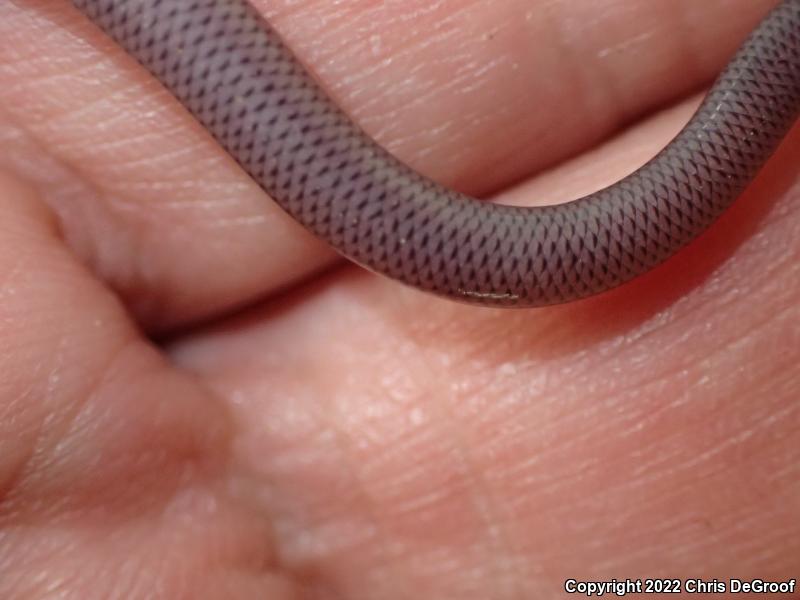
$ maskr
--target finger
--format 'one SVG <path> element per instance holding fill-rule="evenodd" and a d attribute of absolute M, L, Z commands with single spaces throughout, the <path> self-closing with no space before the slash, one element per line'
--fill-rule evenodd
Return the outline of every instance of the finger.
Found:
<path fill-rule="evenodd" d="M 32 188 L 0 171 L 0 413 L 0 598 L 42 598 L 53 594 L 73 598 L 292 597 L 290 581 L 276 571 L 267 521 L 230 493 L 227 452 L 231 434 L 228 418 L 217 399 L 184 375 L 176 373 L 136 331 L 118 300 L 95 280 L 64 245 L 52 216 Z"/>
<path fill-rule="evenodd" d="M 696 90 L 713 78 L 753 25 L 778 1 L 772 0 L 745 3 L 732 0 L 705 2 L 659 0 L 652 2 L 609 0 L 579 3 L 562 0 L 532 3 L 453 0 L 433 5 L 423 0 L 399 3 L 359 2 L 330 4 L 283 2 L 255 1 L 333 92 L 339 102 L 375 137 L 415 167 L 444 182 L 480 195 L 499 189 L 590 146 L 653 109 Z"/>
<path fill-rule="evenodd" d="M 761 178 L 718 227 L 652 275 L 601 298 L 541 311 L 489 311 L 438 300 L 351 269 L 347 278 L 327 278 L 302 302 L 286 301 L 174 343 L 173 356 L 208 380 L 230 403 L 235 421 L 243 426 L 237 455 L 259 475 L 270 492 L 268 505 L 282 527 L 279 541 L 288 566 L 317 574 L 322 586 L 344 597 L 562 598 L 566 578 L 605 579 L 611 571 L 623 576 L 792 578 L 800 552 L 800 490 L 797 473 L 800 456 L 800 277 L 800 182 L 795 171 L 800 157 L 800 136 L 792 135 Z M 541 191 L 555 190 L 575 179 L 589 187 L 643 159 L 691 105 L 658 117 L 537 184 Z"/>
<path fill-rule="evenodd" d="M 418 0 L 414 3 L 260 3 L 293 46 L 347 110 L 370 132 L 404 159 L 439 180 L 475 194 L 495 189 L 588 146 L 646 111 L 706 82 L 773 0 L 646 2 L 610 0 L 600 3 L 550 2 L 533 6 L 521 0 L 503 3 L 454 0 L 433 5 Z M 329 263 L 334 257 L 284 216 L 145 72 L 67 5 L 33 1 L 3 4 L 0 12 L 0 99 L 5 107 L 6 164 L 36 182 L 62 220 L 68 239 L 88 264 L 117 290 L 147 328 L 167 327 L 220 313 L 280 288 Z"/>

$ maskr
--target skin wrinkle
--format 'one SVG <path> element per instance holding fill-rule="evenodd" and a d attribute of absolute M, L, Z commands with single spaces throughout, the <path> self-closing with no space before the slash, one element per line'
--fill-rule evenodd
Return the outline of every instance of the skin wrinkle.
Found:
<path fill-rule="evenodd" d="M 638 539 L 634 536 L 629 542 L 635 547 L 641 548 L 643 552 L 653 552 L 654 556 L 658 557 L 658 540 L 662 540 L 665 546 L 663 550 L 673 556 L 673 553 L 668 549 L 671 548 L 669 538 L 665 538 L 654 531 L 642 531 Z M 655 495 L 654 497 L 658 502 L 668 507 L 671 500 L 669 495 L 677 490 L 676 486 L 669 489 L 670 493 L 664 496 Z M 641 508 L 641 504 L 637 503 L 635 500 L 627 504 L 623 503 L 622 506 L 626 506 Z M 622 493 L 630 497 L 635 491 L 627 488 L 623 488 Z M 660 521 L 662 531 L 670 531 L 673 527 L 663 527 L 665 521 Z M 685 535 L 681 538 L 696 539 L 696 536 L 687 536 Z M 621 516 L 620 524 L 624 523 L 628 520 Z M 570 509 L 564 506 L 564 512 L 568 513 Z M 604 554 L 612 557 L 614 552 Z M 609 537 L 614 538 L 615 536 L 612 532 Z M 606 501 L 605 504 L 613 503 L 613 501 Z M 635 529 L 629 533 L 636 533 Z M 641 543 L 646 539 L 648 543 Z M 658 524 L 659 520 L 654 522 Z M 599 506 L 603 506 L 600 502 Z"/>
<path fill-rule="evenodd" d="M 695 40 L 692 34 L 698 33 L 692 28 L 688 14 L 693 5 L 680 3 L 676 6 L 666 5 L 658 16 L 658 25 L 652 23 L 651 27 L 657 27 L 662 31 L 669 31 L 673 33 L 668 38 L 673 42 L 668 53 L 671 57 L 670 69 L 679 64 L 683 76 L 691 80 L 702 80 L 702 73 L 708 70 L 711 66 L 701 69 L 697 63 L 697 50 Z M 619 80 L 609 79 L 611 85 L 616 87 L 614 96 L 626 105 L 630 105 L 633 97 L 629 86 L 627 91 L 621 87 Z M 652 29 L 648 32 L 643 33 L 633 38 L 640 43 L 644 38 L 645 33 L 652 35 L 656 32 Z M 662 74 L 655 74 L 651 81 L 656 81 Z M 635 111 L 635 106 L 631 105 L 629 109 L 631 112 Z M 635 56 L 637 53 L 632 53 L 627 56 Z"/>
<path fill-rule="evenodd" d="M 637 395 L 646 397 L 659 396 L 648 391 L 647 381 L 635 380 L 630 383 L 630 393 L 633 394 L 639 390 Z M 674 379 L 668 372 L 655 374 L 653 383 L 658 384 L 661 380 L 666 381 L 670 381 Z M 655 407 L 656 412 L 659 413 L 669 412 L 666 408 L 662 407 L 662 408 Z M 657 414 L 654 414 L 649 416 L 651 421 L 658 418 Z M 574 429 L 581 430 L 581 427 L 570 427 L 569 429 L 574 430 Z M 614 396 L 619 396 L 622 390 L 618 390 Z M 510 385 L 513 387 L 515 383 L 511 382 Z M 624 400 L 620 398 L 619 402 L 624 402 Z M 524 415 L 520 415 L 520 418 L 524 419 Z M 777 364 L 775 368 L 780 368 Z M 685 400 L 688 402 L 688 398 Z"/>
<path fill-rule="evenodd" d="M 672 461 L 666 460 L 663 465 L 651 462 L 663 470 L 666 465 L 677 465 L 672 467 L 671 472 L 676 473 L 682 471 L 688 474 L 695 472 L 698 467 L 704 464 L 714 465 L 713 460 L 721 453 L 731 454 L 742 447 L 742 442 L 750 440 L 757 436 L 764 438 L 765 442 L 769 439 L 765 437 L 775 428 L 770 429 L 765 426 L 775 419 L 774 412 L 787 414 L 797 410 L 790 408 L 782 410 L 779 405 L 763 409 L 760 415 L 756 415 L 745 424 L 738 424 L 740 431 L 724 438 L 719 442 L 688 456 L 676 464 Z M 751 443 L 747 445 L 747 454 L 742 456 L 753 462 L 758 462 L 758 453 L 753 451 L 765 446 L 765 444 L 755 445 Z M 717 468 L 720 472 L 733 469 L 739 465 L 734 462 L 721 463 L 717 460 Z M 645 476 L 639 480 L 638 476 L 634 481 L 638 484 L 644 485 L 655 480 L 650 476 Z M 698 426 L 703 427 L 703 423 L 697 418 Z M 763 435 L 758 433 L 763 430 Z M 721 428 L 721 424 L 715 427 Z"/>
<path fill-rule="evenodd" d="M 302 542 L 297 541 L 282 548 L 282 561 L 292 572 L 302 572 L 307 570 L 307 565 L 312 562 L 319 552 L 304 548 Z M 345 456 L 344 449 L 346 445 L 341 442 L 347 437 L 343 429 L 338 427 L 327 418 L 327 410 L 325 420 L 330 426 L 324 429 L 317 423 L 320 419 L 315 417 L 314 431 L 304 433 L 297 442 L 302 447 L 301 441 L 310 438 L 323 436 L 327 439 L 334 439 L 339 453 Z M 345 488 L 349 495 L 355 494 L 363 500 L 367 515 L 371 514 L 369 508 L 372 504 L 370 497 L 365 490 L 365 486 L 358 484 L 358 468 L 347 470 L 348 482 Z M 294 460 L 284 466 L 287 472 L 294 474 L 304 469 L 306 460 L 302 459 L 298 465 Z M 273 447 L 273 452 L 269 455 L 282 457 L 287 451 L 292 452 L 292 448 Z M 380 521 L 372 513 L 370 529 L 380 528 Z M 322 525 L 315 522 L 314 527 L 319 531 Z M 276 527 L 278 531 L 282 529 L 281 525 L 277 522 Z M 296 525 L 289 525 L 289 529 L 296 529 Z M 330 456 L 330 451 L 326 451 L 326 457 Z M 352 497 L 347 503 L 354 503 Z M 259 465 L 254 465 L 254 469 L 259 469 Z M 371 532 L 368 536 L 374 536 L 375 532 Z M 323 546 L 327 546 L 327 542 L 322 542 Z"/>
<path fill-rule="evenodd" d="M 585 53 L 583 48 L 574 48 L 575 41 L 580 42 L 583 36 L 567 34 L 571 29 L 568 9 L 560 3 L 555 3 L 551 6 L 562 9 L 555 16 L 549 13 L 544 13 L 550 25 L 546 28 L 558 33 L 554 37 L 555 45 L 558 49 L 557 54 L 568 59 L 566 65 L 562 66 L 560 76 L 571 82 L 569 95 L 580 99 L 585 103 L 574 113 L 582 116 L 584 120 L 588 120 L 588 126 L 583 126 L 589 131 L 597 131 L 602 129 L 606 114 L 614 114 L 615 110 L 609 111 L 609 107 L 617 107 L 618 103 L 615 86 L 605 78 L 598 77 L 596 72 L 584 68 L 585 60 Z M 600 61 L 599 65 L 601 70 L 604 62 Z M 600 94 L 596 94 L 596 90 L 601 90 Z M 598 104 L 603 109 L 598 109 Z M 612 129 L 616 127 L 612 124 Z"/>
<path fill-rule="evenodd" d="M 785 307 L 769 313 L 755 323 L 747 325 L 747 329 L 743 331 L 732 331 L 726 336 L 719 337 L 715 345 L 715 350 L 704 359 L 712 362 L 715 357 L 729 357 L 729 353 L 734 350 L 738 341 L 747 341 L 752 334 L 752 329 L 768 325 L 772 321 L 779 319 L 782 313 L 791 311 L 794 307 L 791 299 L 787 299 L 787 303 Z M 621 388 L 616 388 L 618 394 L 629 391 L 633 395 L 643 389 L 647 389 L 648 384 L 656 384 L 661 381 L 667 382 L 674 380 L 675 375 L 683 371 L 683 367 L 670 361 L 664 361 L 665 369 L 660 371 L 648 363 L 644 365 L 646 378 L 631 378 L 630 375 L 635 374 L 637 370 L 627 369 L 626 385 Z M 697 334 L 689 321 L 685 321 L 690 329 L 680 326 L 681 318 L 660 322 L 658 327 L 649 330 L 646 336 L 663 339 L 664 332 L 668 329 L 677 330 L 685 332 L 681 339 L 670 344 L 676 348 L 685 347 L 686 343 Z M 604 355 L 616 354 L 614 351 L 610 352 L 595 348 L 594 353 Z M 667 408 L 652 407 L 654 418 Z M 714 315 L 725 314 L 725 306 L 715 308 Z M 646 337 L 638 337 L 637 345 L 647 344 Z M 698 374 L 713 370 L 706 368 L 701 368 Z M 712 322 L 708 329 L 713 329 L 715 324 Z M 695 364 L 692 359 L 688 359 L 690 365 Z M 723 332 L 727 330 L 715 328 Z M 778 364 L 775 368 L 782 368 Z"/>
<path fill-rule="evenodd" d="M 514 527 L 514 523 L 507 513 L 499 508 L 502 504 L 495 496 L 491 472 L 487 470 L 474 459 L 470 460 L 469 445 L 462 435 L 459 445 L 465 458 L 465 462 L 469 465 L 472 480 L 479 485 L 473 485 L 472 489 L 478 489 L 476 496 L 485 499 L 478 506 L 481 518 L 485 524 L 496 556 L 503 557 L 508 556 L 512 557 L 522 554 L 511 533 Z M 528 597 L 528 593 L 519 582 L 519 564 L 510 561 L 499 561 L 494 567 L 495 576 L 491 580 L 497 584 L 497 590 L 502 589 L 505 596 L 522 600 Z M 529 566 L 527 570 L 533 570 Z"/>
<path fill-rule="evenodd" d="M 671 476 L 681 473 L 703 473 L 703 479 L 714 478 L 734 482 L 739 492 L 736 505 L 737 514 L 729 515 L 729 525 L 739 526 L 739 514 L 752 515 L 752 508 L 761 504 L 763 510 L 770 510 L 763 506 L 766 496 L 758 487 L 763 484 L 753 477 L 742 478 L 739 474 L 740 461 L 721 461 L 717 459 L 720 454 L 739 448 L 742 442 L 751 440 L 757 436 L 764 438 L 773 429 L 761 431 L 764 421 L 754 422 L 751 427 L 737 434 L 735 439 L 727 439 L 711 448 L 687 460 L 681 460 L 670 472 Z M 632 479 L 620 488 L 622 493 L 632 493 L 635 487 L 644 489 L 648 486 L 657 483 L 657 479 L 648 475 L 641 478 Z M 673 496 L 680 496 L 683 491 L 690 490 L 697 485 L 696 479 L 690 477 L 680 486 L 673 486 L 665 496 L 659 496 L 659 501 L 670 502 Z M 759 450 L 762 446 L 756 446 L 753 453 L 753 444 L 748 444 L 747 462 L 760 463 L 766 458 Z M 646 465 L 651 468 L 663 469 L 664 465 L 653 460 Z M 779 502 L 780 489 L 775 492 L 775 499 Z M 727 529 L 717 522 L 717 529 L 723 531 Z M 752 473 L 756 473 L 760 470 L 756 468 Z M 674 464 L 667 461 L 667 465 Z"/>
<path fill-rule="evenodd" d="M 353 484 L 352 488 L 358 490 L 358 495 L 361 500 L 361 505 L 366 507 L 366 514 L 370 523 L 369 528 L 371 532 L 383 533 L 387 533 L 379 517 L 380 510 L 369 493 L 359 469 L 354 469 L 350 476 Z M 332 414 L 327 410 L 323 417 L 328 424 L 327 430 L 333 432 L 336 447 L 339 453 L 343 456 L 352 455 L 352 449 L 357 446 L 357 441 L 342 427 L 336 426 L 340 421 L 335 418 L 331 418 Z M 334 405 L 329 408 L 334 411 Z"/>
<path fill-rule="evenodd" d="M 489 534 L 489 543 L 492 547 L 492 553 L 497 556 L 513 555 L 515 548 L 508 531 L 504 525 L 507 519 L 498 518 L 502 512 L 493 492 L 493 486 L 487 481 L 490 477 L 484 469 L 478 465 L 472 456 L 470 446 L 460 428 L 454 427 L 450 429 L 454 446 L 458 451 L 458 462 L 465 468 L 469 481 L 473 482 L 469 488 L 473 490 L 472 502 L 479 520 L 483 522 Z M 511 598 L 525 598 L 525 591 L 519 586 L 514 569 L 503 569 L 502 562 L 490 565 L 495 575 L 491 579 L 497 586 L 497 591 L 502 590 L 504 596 Z M 451 409 L 451 414 L 458 414 L 458 407 L 454 405 Z"/>
<path fill-rule="evenodd" d="M 414 449 L 409 448 L 404 445 L 396 447 L 396 453 L 401 456 L 412 456 L 416 453 L 412 450 Z M 397 485 L 402 483 L 395 480 L 393 482 L 393 486 L 397 486 Z M 403 509 L 405 510 L 409 507 L 403 505 Z M 460 484 L 459 487 L 463 487 L 463 484 Z M 408 477 L 412 475 L 407 474 Z M 392 444 L 396 446 L 398 444 Z"/>
<path fill-rule="evenodd" d="M 691 15 L 692 11 L 697 10 L 698 3 L 691 3 L 684 5 L 684 10 L 678 10 L 674 12 L 667 11 L 675 20 L 678 33 L 675 39 L 679 40 L 678 48 L 683 51 L 680 56 L 680 60 L 675 62 L 685 71 L 687 70 L 691 73 L 700 73 L 711 66 L 703 64 L 705 57 L 701 49 L 700 38 L 703 32 L 699 30 L 694 24 L 693 18 Z"/>
<path fill-rule="evenodd" d="M 80 403 L 71 406 L 70 410 L 43 413 L 32 437 L 25 440 L 25 444 L 30 448 L 26 458 L 16 456 L 17 470 L 11 483 L 15 493 L 11 496 L 3 495 L 4 511 L 11 510 L 12 514 L 15 512 L 13 506 L 16 502 L 16 496 L 20 494 L 23 503 L 28 484 L 35 483 L 40 472 L 47 467 L 48 457 L 57 454 L 56 447 L 67 431 L 72 427 L 72 423 L 83 408 L 84 404 Z M 45 387 L 37 386 L 36 392 L 44 395 L 43 400 L 49 406 L 53 404 L 51 398 L 56 390 L 49 380 L 49 375 L 61 360 L 65 346 L 57 344 L 54 356 L 50 358 L 40 377 L 46 381 Z M 90 381 L 81 387 L 81 391 L 86 391 L 97 385 L 101 377 L 99 373 L 97 381 Z M 68 334 L 64 333 L 59 337 L 63 341 Z M 110 356 L 114 356 L 113 351 Z"/>
<path fill-rule="evenodd" d="M 105 361 L 92 380 L 84 382 L 79 392 L 75 393 L 74 397 L 82 400 L 70 405 L 68 411 L 61 410 L 56 414 L 47 414 L 43 419 L 42 426 L 38 428 L 36 438 L 32 440 L 30 460 L 25 462 L 23 471 L 16 487 L 19 493 L 19 504 L 24 505 L 26 497 L 30 494 L 29 485 L 46 484 L 39 476 L 42 471 L 47 472 L 53 469 L 48 457 L 63 455 L 63 444 L 65 439 L 69 439 L 76 423 L 82 418 L 84 410 L 91 403 L 93 398 L 102 387 L 111 368 L 118 360 L 121 353 L 133 340 L 121 340 L 119 347 L 105 356 Z M 56 513 L 65 513 L 70 502 L 70 497 L 63 497 L 50 508 Z"/>
<path fill-rule="evenodd" d="M 47 454 L 47 443 L 43 442 L 43 435 L 47 430 L 49 437 L 49 428 L 44 425 L 56 419 L 53 414 L 43 411 L 40 416 L 35 416 L 32 422 L 27 418 L 26 428 L 28 435 L 24 440 L 25 451 L 12 453 L 13 466 L 10 474 L 4 471 L 2 481 L 3 492 L 0 496 L 4 510 L 1 514 L 6 518 L 10 512 L 14 514 L 13 504 L 22 482 L 30 479 L 32 462 Z M 53 391 L 49 376 L 53 370 L 52 363 L 58 363 L 62 354 L 57 346 L 49 360 L 37 362 L 37 370 L 42 372 L 36 382 L 45 381 L 44 385 L 30 385 L 15 393 L 19 401 L 26 396 L 34 397 L 35 392 L 42 392 L 45 402 L 49 401 Z M 16 268 L 12 270 L 22 277 L 22 281 L 14 284 L 14 289 L 24 290 L 29 284 L 33 270 Z M 37 227 L 37 239 L 48 232 Z M 18 436 L 21 432 L 19 425 L 14 433 Z M 19 258 L 14 262 L 17 267 L 21 264 Z M 53 331 L 48 331 L 48 337 L 53 337 Z M 4 308 L 8 310 L 9 304 L 4 302 Z M 11 392 L 18 386 L 12 386 Z M 34 471 L 41 467 L 36 465 Z M 63 411 L 57 414 L 62 416 Z M 4 231 L 4 236 L 9 233 Z M 13 357 L 18 359 L 19 355 Z"/>
<path fill-rule="evenodd" d="M 404 74 L 400 81 L 383 77 L 382 93 L 378 93 L 369 83 L 378 74 L 368 72 L 344 81 L 367 98 L 353 114 L 356 119 L 362 114 L 374 113 L 375 117 L 360 119 L 366 129 L 374 131 L 377 138 L 392 139 L 391 147 L 401 149 L 416 142 L 421 135 L 430 140 L 418 148 L 414 161 L 424 164 L 425 157 L 433 155 L 449 155 L 449 161 L 457 164 L 463 162 L 471 150 L 469 144 L 462 144 L 453 151 L 442 147 L 442 142 L 459 138 L 467 134 L 460 126 L 460 120 L 439 109 L 437 99 L 443 95 L 462 97 L 471 91 L 463 86 L 466 81 L 482 81 L 481 74 L 472 72 L 478 63 L 470 61 L 473 49 L 453 50 L 463 45 L 459 40 L 464 33 L 457 28 L 457 12 L 447 11 L 437 24 L 435 37 L 426 29 L 414 29 L 410 39 L 402 40 L 402 46 L 385 50 L 392 62 L 386 66 L 396 67 L 397 63 L 405 63 Z M 436 47 L 446 46 L 452 50 L 437 59 L 437 69 L 456 73 L 443 83 L 439 77 L 431 77 L 428 65 L 414 60 L 421 50 L 437 57 Z M 384 106 L 396 104 L 398 96 L 405 96 L 407 101 L 395 110 L 397 116 L 411 108 L 417 115 L 417 122 L 411 127 L 398 127 L 406 121 L 386 114 Z M 350 71 L 348 63 L 342 60 L 342 67 Z M 358 98 L 354 94 L 347 103 L 352 103 Z M 478 123 L 471 119 L 474 127 Z M 384 125 L 373 125 L 373 121 Z M 483 111 L 477 111 L 484 117 Z"/>
<path fill-rule="evenodd" d="M 85 225 L 92 221 L 84 211 L 75 211 L 82 205 L 74 203 L 70 203 L 70 213 L 60 213 L 61 221 L 57 220 L 54 215 L 49 215 L 48 221 L 52 222 L 54 228 L 58 229 L 58 236 L 63 235 L 59 229 L 63 227 L 73 250 L 78 250 L 79 254 L 85 255 L 89 254 L 80 252 L 81 247 L 85 245 L 80 238 L 76 238 L 74 234 L 79 230 L 69 226 L 70 218 Z M 57 177 L 54 182 L 54 189 L 60 189 L 59 200 L 64 199 L 64 191 L 70 192 L 70 186 L 67 182 L 66 177 Z M 27 162 L 22 161 L 16 164 L 23 172 L 28 171 L 32 180 L 41 180 L 40 174 L 31 171 L 31 167 L 35 167 L 38 163 Z M 45 171 L 51 175 L 64 167 L 75 173 L 81 173 L 79 163 L 70 167 L 66 165 L 54 165 Z M 47 156 L 46 150 L 38 146 L 34 152 L 39 156 Z M 55 205 L 60 206 L 63 202 L 57 201 Z M 84 177 L 83 181 L 91 181 Z M 78 190 L 82 194 L 85 190 Z M 26 139 L 34 139 L 32 136 Z"/>

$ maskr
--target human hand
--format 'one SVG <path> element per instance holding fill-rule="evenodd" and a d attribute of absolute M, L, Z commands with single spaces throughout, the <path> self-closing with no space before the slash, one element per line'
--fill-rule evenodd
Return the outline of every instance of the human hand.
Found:
<path fill-rule="evenodd" d="M 800 380 L 798 137 L 792 135 L 750 191 L 709 233 L 662 268 L 608 295 L 572 305 L 529 311 L 483 310 L 431 298 L 342 263 L 280 213 L 155 82 L 64 2 L 20 0 L 0 6 L 0 135 L 3 139 L 0 246 L 0 346 L 4 353 L 0 410 L 0 597 L 153 598 L 563 598 L 563 580 L 619 577 L 790 578 L 798 561 L 798 439 Z M 506 202 L 563 201 L 617 179 L 656 152 L 685 121 L 695 101 L 680 99 L 709 80 L 772 1 L 547 3 L 406 1 L 393 3 L 258 2 L 351 114 L 398 155 L 442 182 Z M 574 156 L 568 163 L 533 179 L 529 174 Z"/>

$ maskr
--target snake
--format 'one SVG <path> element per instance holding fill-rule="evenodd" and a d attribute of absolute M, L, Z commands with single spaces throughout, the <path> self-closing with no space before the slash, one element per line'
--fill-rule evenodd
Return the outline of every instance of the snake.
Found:
<path fill-rule="evenodd" d="M 762 19 L 722 71 L 685 127 L 651 160 L 613 185 L 567 203 L 528 207 L 504 205 L 469 197 L 421 175 L 376 143 L 329 96 L 273 28 L 247 0 L 72 0 L 72 4 L 161 82 L 261 188 L 294 219 L 352 261 L 368 269 L 427 292 L 480 305 L 533 308 L 574 301 L 618 287 L 665 261 L 705 231 L 743 192 L 790 131 L 800 112 L 800 0 L 783 0 Z"/>

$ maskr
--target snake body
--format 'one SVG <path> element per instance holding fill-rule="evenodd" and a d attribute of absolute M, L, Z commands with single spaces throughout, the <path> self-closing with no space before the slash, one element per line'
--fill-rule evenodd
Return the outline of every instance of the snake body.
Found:
<path fill-rule="evenodd" d="M 73 0 L 73 4 L 122 46 L 173 93 L 259 185 L 295 219 L 355 262 L 418 288 L 462 300 L 503 306 L 539 306 L 579 299 L 620 285 L 665 260 L 707 228 L 740 194 L 790 130 L 800 111 L 800 0 L 783 0 L 755 29 L 718 78 L 690 122 L 664 150 L 637 171 L 608 188 L 562 205 L 528 208 L 489 204 L 452 191 L 415 172 L 377 145 L 334 104 L 284 44 L 271 26 L 244 0 Z"/>

